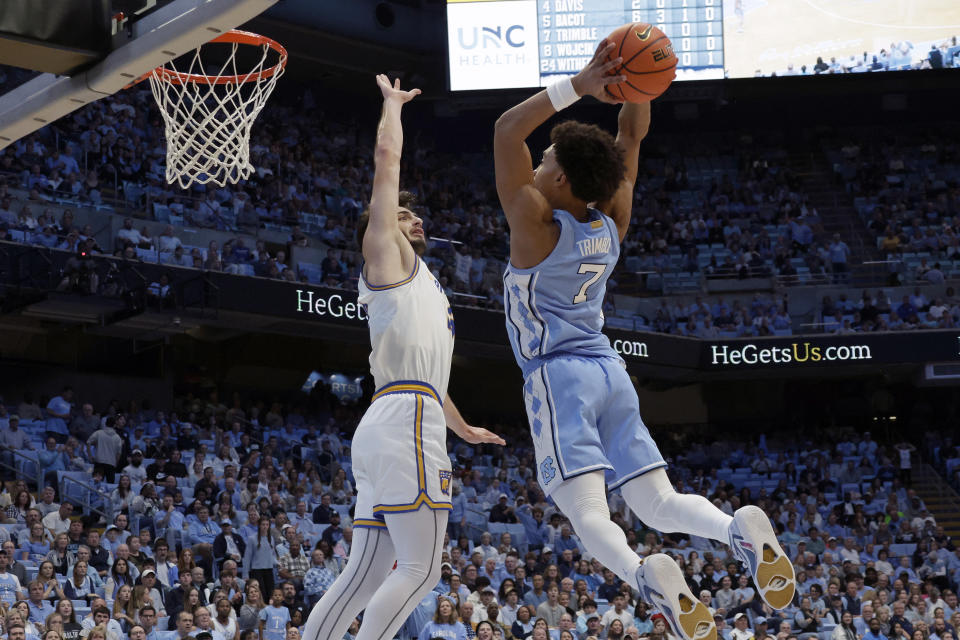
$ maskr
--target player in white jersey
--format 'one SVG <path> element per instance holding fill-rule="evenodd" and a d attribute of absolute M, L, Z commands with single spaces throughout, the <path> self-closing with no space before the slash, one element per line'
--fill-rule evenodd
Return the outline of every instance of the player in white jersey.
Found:
<path fill-rule="evenodd" d="M 614 102 L 605 85 L 622 81 L 624 76 L 610 75 L 622 60 L 605 61 L 616 45 L 604 40 L 590 63 L 573 79 L 564 79 L 504 113 L 495 125 L 494 148 L 497 191 L 510 228 L 510 261 L 504 278 L 508 333 L 524 375 L 523 391 L 537 457 L 538 478 L 542 488 L 567 516 L 588 551 L 660 609 L 677 635 L 687 640 L 715 640 L 717 633 L 710 611 L 690 592 L 676 563 L 664 554 L 652 554 L 642 561 L 628 544 L 623 531 L 610 520 L 605 489 L 619 487 L 627 504 L 646 525 L 666 532 L 684 532 L 729 543 L 736 557 L 748 566 L 762 600 L 776 608 L 788 607 L 795 593 L 794 568 L 780 546 L 766 514 L 756 506 L 741 507 L 731 519 L 702 496 L 677 494 L 666 475 L 664 460 L 640 416 L 639 400 L 623 363 L 602 331 L 602 305 L 610 272 L 619 257 L 619 246 L 629 229 L 640 144 L 650 126 L 650 105 L 624 104 L 619 113 L 617 138 L 595 126 L 571 121 L 555 125 L 550 135 L 552 143 L 534 172 L 525 139 L 558 111 L 587 94 L 606 102 Z"/>
<path fill-rule="evenodd" d="M 385 99 L 375 149 L 375 171 L 369 212 L 362 217 L 358 234 L 365 262 L 361 279 L 359 301 L 367 305 L 372 348 L 370 362 L 377 389 L 353 439 L 353 469 L 358 494 L 355 509 L 353 541 L 347 566 L 309 615 L 302 637 L 306 640 L 341 639 L 359 612 L 366 610 L 357 640 L 392 638 L 412 611 L 440 579 L 440 556 L 451 503 L 452 471 L 445 444 L 447 427 L 468 442 L 505 444 L 503 440 L 485 429 L 468 426 L 446 393 L 455 336 L 451 309 L 441 287 L 420 257 L 427 248 L 421 220 L 410 208 L 411 196 L 399 193 L 399 172 L 402 144 L 401 107 L 420 93 L 418 89 L 403 91 L 382 75 L 376 78 Z"/>

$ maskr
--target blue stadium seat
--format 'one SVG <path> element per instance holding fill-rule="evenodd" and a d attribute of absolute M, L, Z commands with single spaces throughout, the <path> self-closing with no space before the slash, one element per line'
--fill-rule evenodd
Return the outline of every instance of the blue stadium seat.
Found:
<path fill-rule="evenodd" d="M 917 547 L 917 543 L 896 543 L 890 545 L 890 549 L 893 555 L 897 557 L 906 556 L 912 556 Z"/>

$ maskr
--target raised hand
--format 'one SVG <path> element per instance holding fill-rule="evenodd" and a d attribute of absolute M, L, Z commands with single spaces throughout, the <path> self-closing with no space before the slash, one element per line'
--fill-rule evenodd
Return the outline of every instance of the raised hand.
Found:
<path fill-rule="evenodd" d="M 616 47 L 616 42 L 605 39 L 599 43 L 592 60 L 572 79 L 574 88 L 579 96 L 590 95 L 604 102 L 614 104 L 623 103 L 622 99 L 616 98 L 604 89 L 607 85 L 619 83 L 627 78 L 623 75 L 610 75 L 610 73 L 622 63 L 622 57 L 618 57 L 608 61 L 605 59 Z"/>
<path fill-rule="evenodd" d="M 401 104 L 408 102 L 421 93 L 420 89 L 416 88 L 408 90 L 401 90 L 399 77 L 391 84 L 386 74 L 378 74 L 375 78 L 385 100 L 398 100 Z"/>

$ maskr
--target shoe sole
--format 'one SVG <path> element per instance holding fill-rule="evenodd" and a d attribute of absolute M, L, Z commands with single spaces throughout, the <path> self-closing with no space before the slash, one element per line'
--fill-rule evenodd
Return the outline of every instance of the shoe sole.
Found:
<path fill-rule="evenodd" d="M 692 595 L 685 581 L 683 575 L 675 561 L 665 554 L 655 554 L 646 558 L 638 571 L 638 580 L 641 597 L 644 601 L 651 603 L 663 613 L 674 633 L 685 640 L 717 640 L 717 630 L 712 616 L 706 606 Z"/>
<path fill-rule="evenodd" d="M 733 516 L 742 539 L 738 540 L 732 535 L 734 553 L 751 571 L 760 596 L 767 604 L 777 610 L 782 610 L 790 605 L 795 596 L 796 584 L 794 569 L 792 564 L 780 545 L 766 515 L 759 507 L 748 506 L 737 510 Z"/>

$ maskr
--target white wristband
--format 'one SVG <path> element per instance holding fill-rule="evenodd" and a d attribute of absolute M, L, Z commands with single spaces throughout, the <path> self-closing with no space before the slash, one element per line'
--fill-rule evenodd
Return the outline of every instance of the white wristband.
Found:
<path fill-rule="evenodd" d="M 549 98 L 555 110 L 559 112 L 563 109 L 572 105 L 580 98 L 573 86 L 571 78 L 567 77 L 559 81 L 548 86 L 546 90 Z"/>

